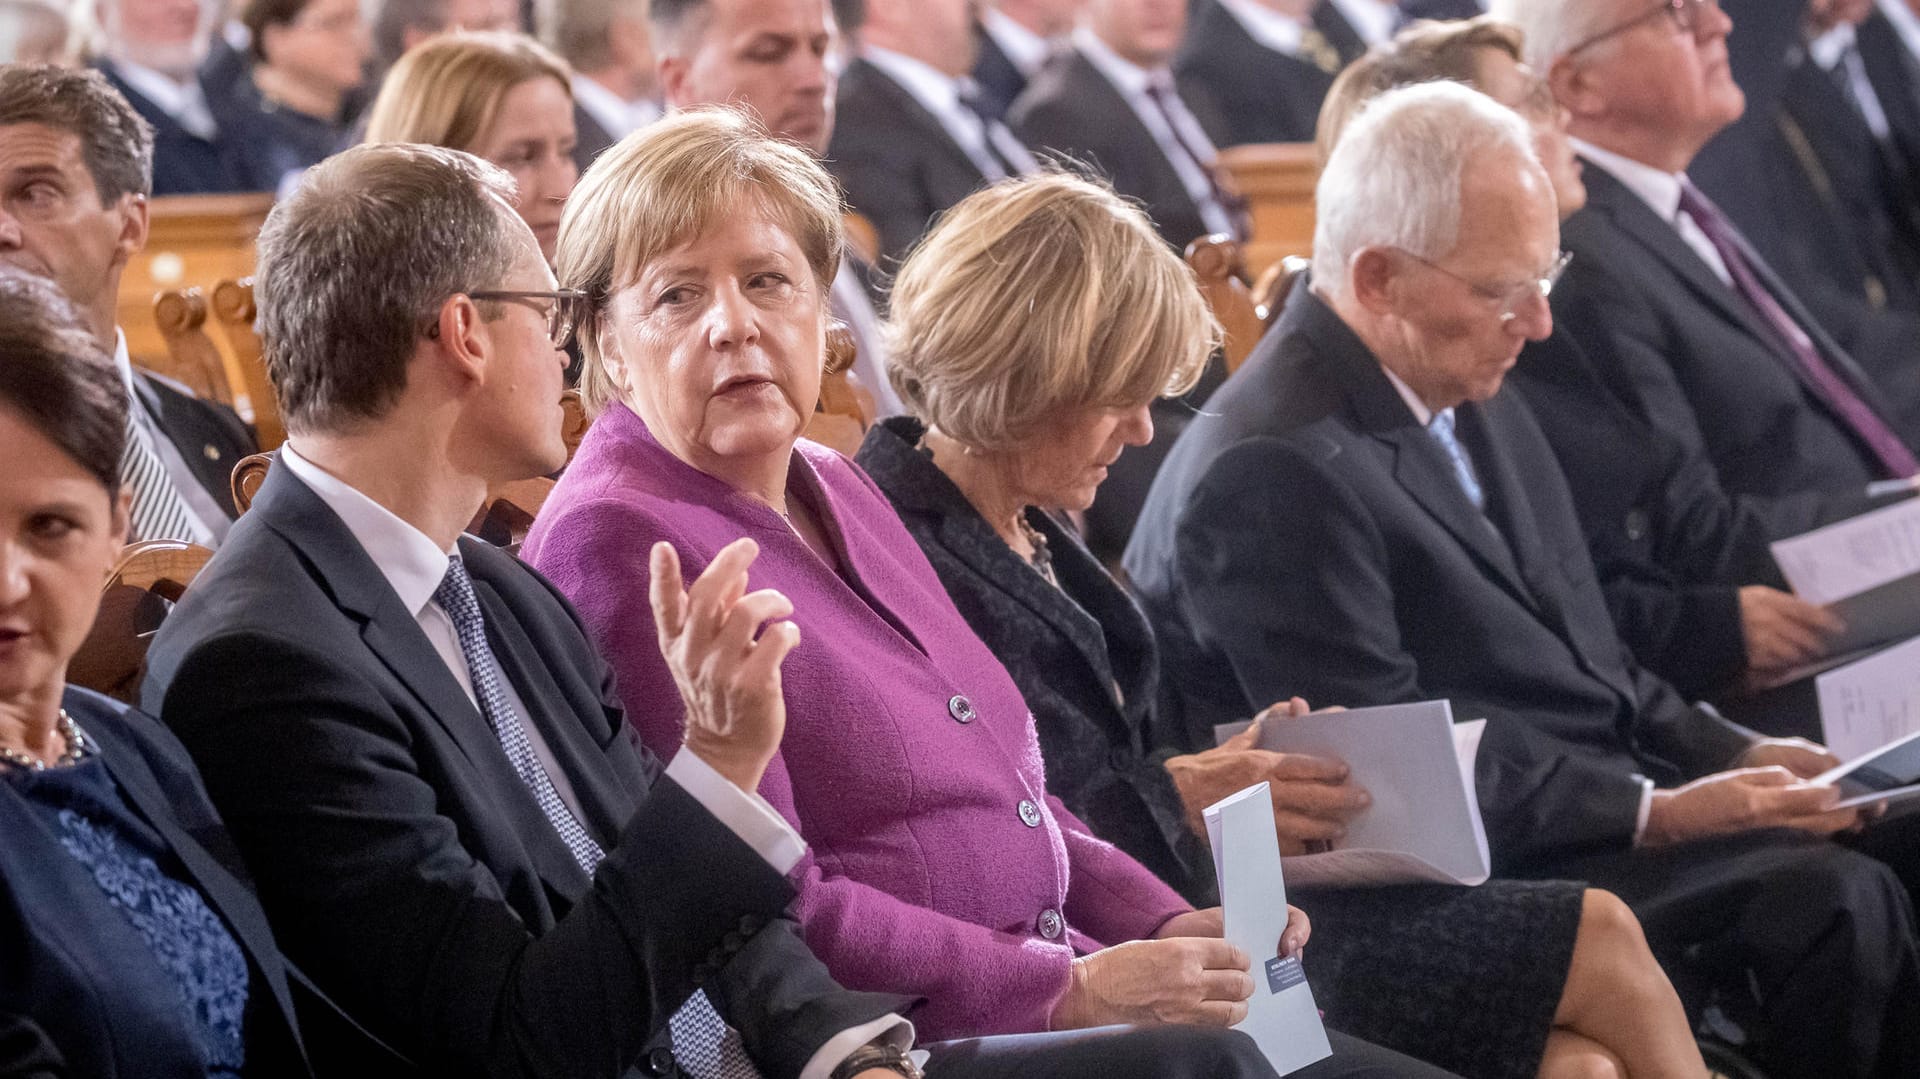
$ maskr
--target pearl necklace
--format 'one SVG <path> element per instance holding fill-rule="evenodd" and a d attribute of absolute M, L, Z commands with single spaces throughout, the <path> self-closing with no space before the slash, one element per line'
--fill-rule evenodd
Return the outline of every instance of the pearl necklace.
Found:
<path fill-rule="evenodd" d="M 98 750 L 65 709 L 61 709 L 58 718 L 58 729 L 66 744 L 66 748 L 52 765 L 11 747 L 0 746 L 0 765 L 36 772 L 46 770 L 50 767 L 67 767 L 94 753 Z"/>

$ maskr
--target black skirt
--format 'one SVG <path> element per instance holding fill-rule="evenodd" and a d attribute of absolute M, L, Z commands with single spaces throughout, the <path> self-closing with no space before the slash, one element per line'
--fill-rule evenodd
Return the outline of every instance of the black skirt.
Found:
<path fill-rule="evenodd" d="M 1471 1079 L 1531 1079 L 1536 1075 L 1565 984 L 1580 919 L 1584 886 L 1571 882 L 1494 880 L 1475 888 L 1430 885 L 1297 891 L 1288 898 L 1308 914 L 1314 926 L 1304 965 L 1316 999 L 1332 1028 L 1418 1058 Z"/>

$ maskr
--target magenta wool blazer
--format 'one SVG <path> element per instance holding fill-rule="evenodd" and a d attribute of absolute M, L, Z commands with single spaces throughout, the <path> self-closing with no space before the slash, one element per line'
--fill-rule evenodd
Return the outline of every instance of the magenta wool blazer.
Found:
<path fill-rule="evenodd" d="M 659 649 L 648 599 L 649 547 L 662 538 L 676 545 L 689 583 L 728 542 L 747 534 L 761 545 L 749 588 L 776 587 L 792 600 L 803 639 L 782 666 L 788 728 L 760 791 L 806 838 L 810 850 L 794 870 L 798 915 L 809 945 L 847 987 L 921 995 L 928 1003 L 912 1016 L 923 1037 L 936 1039 L 1046 1030 L 1051 1009 L 1067 988 L 1073 955 L 1146 936 L 1188 906 L 1176 893 L 1049 798 L 1033 719 L 1010 677 L 957 611 L 920 549 L 866 475 L 836 451 L 802 440 L 794 451 L 788 490 L 811 506 L 832 536 L 848 576 L 829 568 L 772 510 L 676 458 L 657 443 L 639 417 L 617 402 L 596 421 L 529 534 L 522 554 L 573 600 L 615 671 L 627 713 L 650 749 L 666 760 L 681 744 L 683 706 Z"/>

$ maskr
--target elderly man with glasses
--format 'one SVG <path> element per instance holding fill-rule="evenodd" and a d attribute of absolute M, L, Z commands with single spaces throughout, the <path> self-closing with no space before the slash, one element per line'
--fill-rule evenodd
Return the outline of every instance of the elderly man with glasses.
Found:
<path fill-rule="evenodd" d="M 1614 631 L 1557 458 L 1526 405 L 1502 383 L 1524 346 L 1553 333 L 1554 274 L 1566 269 L 1554 197 L 1523 120 L 1480 94 L 1446 82 L 1390 90 L 1347 126 L 1319 178 L 1313 280 L 1291 295 L 1277 325 L 1184 432 L 1157 478 L 1124 563 L 1154 622 L 1190 738 L 1265 701 L 1292 697 L 1361 707 L 1447 698 L 1457 718 L 1488 720 L 1475 771 L 1496 874 L 1585 880 L 1628 901 L 1693 1016 L 1711 1011 L 1773 1075 L 1917 1074 L 1920 1010 L 1909 900 L 1889 867 L 1825 837 L 1863 823 L 1860 810 L 1836 810 L 1837 793 L 1792 774 L 1823 755 L 1807 742 L 1763 738 L 1687 701 L 1635 662 Z"/>

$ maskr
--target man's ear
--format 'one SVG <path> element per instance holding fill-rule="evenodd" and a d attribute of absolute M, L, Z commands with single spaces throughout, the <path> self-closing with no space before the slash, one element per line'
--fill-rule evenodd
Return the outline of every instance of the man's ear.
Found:
<path fill-rule="evenodd" d="M 149 203 L 146 196 L 136 193 L 126 193 L 121 196 L 114 210 L 120 219 L 120 230 L 115 242 L 113 266 L 123 267 L 131 261 L 132 257 L 143 251 L 148 241 L 150 229 Z"/>
<path fill-rule="evenodd" d="M 1394 289 L 1395 269 L 1393 254 L 1385 248 L 1368 247 L 1355 254 L 1350 261 L 1348 288 L 1354 300 L 1367 310 L 1376 314 L 1387 314 L 1393 310 L 1395 303 Z"/>
<path fill-rule="evenodd" d="M 1579 63 L 1572 58 L 1563 56 L 1555 60 L 1546 74 L 1546 80 L 1556 101 L 1576 120 L 1594 117 L 1604 110 L 1607 96 L 1597 84 L 1589 66 Z"/>
<path fill-rule="evenodd" d="M 478 306 L 471 298 L 463 294 L 456 294 L 443 303 L 429 335 L 438 347 L 435 352 L 448 376 L 462 383 L 476 383 L 485 379 L 487 366 L 493 355 L 493 344 Z"/>
<path fill-rule="evenodd" d="M 669 108 L 683 107 L 687 101 L 687 82 L 690 75 L 690 65 L 685 58 L 665 53 L 658 53 L 655 60 L 657 83 L 663 100 Z"/>

